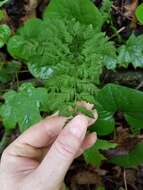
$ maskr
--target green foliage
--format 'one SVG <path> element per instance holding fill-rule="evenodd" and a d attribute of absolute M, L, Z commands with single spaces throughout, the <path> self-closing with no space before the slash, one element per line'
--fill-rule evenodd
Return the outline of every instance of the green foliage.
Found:
<path fill-rule="evenodd" d="M 102 70 L 103 64 L 109 64 L 111 59 L 115 59 L 115 49 L 112 43 L 108 42 L 108 38 L 101 32 L 97 33 L 91 25 L 87 26 L 81 24 L 74 19 L 70 20 L 48 19 L 42 21 L 38 19 L 32 19 L 27 22 L 20 30 L 18 30 L 17 34 L 9 40 L 8 47 L 8 51 L 13 57 L 21 59 L 25 61 L 28 65 L 30 71 L 34 76 L 42 79 L 46 79 L 54 73 L 63 73 L 72 75 L 76 73 L 77 76 L 84 79 L 88 78 L 90 76 L 91 80 L 98 84 L 100 74 Z"/>
<path fill-rule="evenodd" d="M 127 41 L 126 44 L 125 44 L 120 47 L 119 46 L 118 53 L 119 53 L 118 60 L 119 65 L 124 67 L 127 68 L 129 64 L 133 63 L 131 64 L 136 68 L 138 67 L 143 68 L 143 35 L 136 36 L 133 34 L 132 34 Z"/>
<path fill-rule="evenodd" d="M 1 0 L 0 3 L 0 7 L 1 7 L 10 0 Z"/>
<path fill-rule="evenodd" d="M 98 31 L 100 31 L 103 23 L 103 19 L 101 14 L 100 12 L 93 3 L 89 0 L 77 0 L 73 1 L 69 0 L 52 0 L 49 5 L 45 11 L 44 16 L 46 18 L 55 18 L 66 19 L 70 20 L 73 18 L 75 18 L 77 22 L 78 21 L 83 24 L 88 25 L 92 24 Z"/>
<path fill-rule="evenodd" d="M 1 24 L 3 25 L 0 25 L 0 48 L 4 46 L 7 42 L 11 34 L 11 29 L 9 28 L 10 27 L 5 24 Z"/>
<path fill-rule="evenodd" d="M 136 16 L 140 23 L 143 24 L 143 3 L 139 5 L 136 10 Z"/>
<path fill-rule="evenodd" d="M 117 144 L 111 143 L 107 141 L 103 140 L 97 140 L 97 142 L 89 149 L 85 151 L 84 156 L 85 159 L 88 164 L 91 164 L 97 166 L 95 167 L 99 167 L 104 159 L 105 160 L 107 159 L 102 155 L 104 154 L 100 153 L 100 150 L 106 150 L 116 148 Z"/>
<path fill-rule="evenodd" d="M 112 7 L 113 1 L 111 0 L 103 0 L 102 2 L 102 6 L 100 10 L 103 18 L 104 22 L 107 21 L 109 20 L 107 19 L 111 19 L 111 14 L 110 14 Z"/>
<path fill-rule="evenodd" d="M 79 112 L 76 110 L 73 109 L 76 107 L 76 102 L 82 100 L 89 101 L 87 102 L 93 103 L 95 102 L 94 97 L 95 95 L 98 91 L 97 86 L 96 88 L 94 81 L 93 83 L 86 79 L 81 80 L 80 78 L 76 78 L 75 73 L 73 73 L 73 76 L 64 74 L 56 76 L 51 77 L 46 83 L 46 85 L 45 85 L 48 91 L 48 99 L 49 101 L 47 102 L 49 111 L 52 113 L 58 110 L 59 110 L 61 114 L 69 116 L 73 114 Z M 83 113 L 85 111 L 81 110 L 79 110 Z"/>
<path fill-rule="evenodd" d="M 97 186 L 97 190 L 104 190 L 106 189 L 102 186 L 98 187 Z"/>
<path fill-rule="evenodd" d="M 98 81 L 104 64 L 107 68 L 114 69 L 116 65 L 116 51 L 114 46 L 112 42 L 108 42 L 108 38 L 106 37 L 104 33 L 100 32 L 101 26 L 97 33 L 97 29 L 100 25 L 101 21 L 98 20 L 102 18 L 99 10 L 88 0 L 84 0 L 84 4 L 81 0 L 74 1 L 56 0 L 52 0 L 45 12 L 44 20 L 36 19 L 32 19 L 25 23 L 25 25 L 17 31 L 17 34 L 11 38 L 8 44 L 8 51 L 13 57 L 18 58 L 24 60 L 28 67 L 31 73 L 36 77 L 43 79 L 47 79 L 51 75 L 56 72 L 62 72 L 66 70 L 70 70 L 70 73 L 75 73 L 78 65 L 80 72 L 76 75 L 84 75 L 84 79 L 88 77 L 90 72 L 92 79 L 96 77 L 95 83 Z M 61 9 L 63 11 L 58 11 Z"/>
<path fill-rule="evenodd" d="M 104 65 L 114 68 L 112 63 L 116 60 L 116 56 L 115 49 L 112 42 L 109 42 L 107 38 L 103 32 L 98 32 L 94 29 L 92 25 L 85 25 L 81 24 L 74 19 L 69 20 L 49 19 L 44 19 L 43 21 L 39 19 L 32 19 L 27 22 L 23 27 L 18 30 L 17 34 L 10 39 L 8 45 L 8 50 L 13 57 L 23 60 L 27 64 L 30 71 L 35 77 L 42 79 L 47 79 L 46 86 L 48 90 L 48 99 L 50 100 L 48 105 L 50 113 L 56 111 L 54 110 L 59 110 L 63 114 L 70 115 L 72 109 L 77 101 L 84 100 L 94 103 L 94 97 L 97 92 L 97 87 L 95 86 L 99 84 L 100 73 L 102 73 L 102 69 Z"/>
<path fill-rule="evenodd" d="M 82 24 L 87 25 L 92 24 L 92 25 L 96 31 L 101 31 L 101 29 L 104 23 L 105 22 L 110 18 L 110 14 L 112 3 L 112 1 L 111 0 L 107 0 L 103 1 L 102 6 L 100 10 L 89 0 L 78 0 L 74 1 L 66 0 L 52 0 L 49 5 L 45 11 L 44 16 L 44 18 L 56 18 L 65 19 L 65 18 L 69 20 L 73 18 L 74 18 Z M 109 44 L 110 47 L 105 49 L 104 53 L 105 53 L 104 65 L 109 69 L 115 69 L 117 62 L 116 56 L 115 49 L 112 45 L 112 48 Z M 93 44 L 92 49 L 96 48 L 98 46 L 95 44 Z M 101 46 L 103 45 L 103 41 L 101 41 Z M 100 38 L 99 37 L 99 41 L 100 43 Z"/>
<path fill-rule="evenodd" d="M 99 92 L 96 98 L 97 104 L 96 102 L 96 107 L 98 111 L 99 115 L 99 118 L 92 130 L 94 130 L 100 135 L 105 135 L 109 134 L 113 131 L 115 124 L 114 119 L 113 117 L 116 112 L 119 111 L 123 113 L 133 132 L 139 132 L 141 128 L 142 130 L 143 128 L 143 116 L 142 118 L 143 108 L 142 104 L 143 102 L 143 93 L 139 91 L 135 90 L 125 87 L 113 84 L 108 84 L 100 91 Z"/>
<path fill-rule="evenodd" d="M 0 83 L 6 83 L 13 79 L 16 74 L 16 72 L 17 74 L 20 68 L 20 64 L 18 62 L 14 61 L 13 61 L 9 63 L 0 62 Z"/>
<path fill-rule="evenodd" d="M 135 148 L 130 152 L 124 155 L 116 156 L 112 158 L 111 162 L 120 166 L 127 168 L 133 167 L 143 164 L 143 143 L 138 143 L 140 144 L 137 144 Z"/>
<path fill-rule="evenodd" d="M 46 105 L 47 99 L 47 93 L 46 89 L 42 88 L 34 88 L 32 84 L 28 83 L 25 83 L 20 87 L 18 92 L 11 90 L 4 94 L 5 104 L 3 104 L 0 108 L 0 114 L 3 120 L 4 125 L 6 129 L 12 129 L 16 127 L 16 125 L 17 123 L 20 127 L 21 132 L 23 131 L 35 123 L 41 120 L 41 118 L 40 111 L 44 111 Z"/>

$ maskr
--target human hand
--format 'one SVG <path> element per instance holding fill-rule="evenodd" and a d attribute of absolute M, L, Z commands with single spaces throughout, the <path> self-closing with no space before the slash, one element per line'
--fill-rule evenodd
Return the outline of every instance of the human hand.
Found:
<path fill-rule="evenodd" d="M 68 118 L 59 116 L 52 116 L 48 117 L 39 123 L 35 125 L 29 129 L 18 138 L 11 144 L 7 147 L 3 154 L 1 159 L 0 172 L 0 189 L 3 190 L 59 190 L 64 179 L 66 173 L 75 157 L 81 154 L 84 150 L 88 148 L 94 144 L 97 138 L 95 133 L 90 134 L 86 135 L 87 127 L 94 123 L 96 119 L 91 119 L 85 116 L 80 114 L 68 122 Z M 62 128 L 66 123 L 66 127 Z"/>

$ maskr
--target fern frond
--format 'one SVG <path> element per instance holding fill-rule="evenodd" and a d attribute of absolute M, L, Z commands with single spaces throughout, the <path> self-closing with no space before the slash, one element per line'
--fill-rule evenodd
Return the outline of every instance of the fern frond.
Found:
<path fill-rule="evenodd" d="M 77 101 L 84 100 L 94 103 L 94 97 L 97 91 L 97 85 L 99 84 L 99 80 L 105 60 L 112 59 L 115 55 L 115 49 L 112 42 L 109 42 L 107 38 L 104 33 L 98 31 L 91 25 L 84 25 L 80 23 L 74 18 L 70 20 L 64 19 L 63 20 L 57 19 L 47 19 L 47 18 L 43 20 L 36 19 L 32 19 L 25 24 L 17 33 L 18 34 L 12 37 L 8 44 L 8 49 L 10 53 L 13 57 L 21 59 L 27 64 L 30 71 L 35 77 L 42 79 L 47 79 L 47 88 L 49 95 L 49 110 L 54 111 L 65 108 L 73 106 Z"/>

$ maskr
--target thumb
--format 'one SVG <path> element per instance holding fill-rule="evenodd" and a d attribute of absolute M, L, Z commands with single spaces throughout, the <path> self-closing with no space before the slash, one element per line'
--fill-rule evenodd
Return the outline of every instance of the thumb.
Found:
<path fill-rule="evenodd" d="M 57 189 L 57 188 L 61 183 L 62 182 L 67 171 L 75 157 L 77 153 L 80 148 L 83 141 L 85 137 L 88 125 L 92 122 L 88 120 L 90 119 L 89 118 L 83 115 L 79 115 L 74 118 L 74 119 L 70 121 L 67 125 L 62 131 L 46 156 L 41 164 L 37 169 L 35 172 L 40 180 L 41 183 L 46 185 L 47 183 L 47 179 L 52 179 L 50 180 L 52 181 L 48 182 L 48 186 L 47 189 Z"/>

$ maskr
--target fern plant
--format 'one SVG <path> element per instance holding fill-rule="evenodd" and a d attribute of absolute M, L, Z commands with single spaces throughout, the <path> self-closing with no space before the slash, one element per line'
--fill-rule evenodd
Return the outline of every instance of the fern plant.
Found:
<path fill-rule="evenodd" d="M 35 19 L 29 20 L 23 27 L 18 30 L 16 35 L 9 40 L 8 47 L 8 51 L 14 58 L 18 58 L 24 61 L 28 65 L 29 69 L 34 76 L 38 78 L 44 79 L 48 79 L 53 72 L 60 73 L 64 71 L 72 73 L 75 68 L 80 67 L 80 69 L 76 70 L 78 73 L 78 75 L 84 75 L 84 79 L 88 77 L 90 72 L 90 77 L 96 81 L 94 82 L 98 82 L 102 67 L 104 64 L 108 64 L 109 59 L 113 59 L 116 58 L 115 49 L 112 42 L 108 42 L 108 39 L 103 32 L 98 32 L 94 29 L 92 25 L 85 25 L 81 24 L 73 18 L 72 20 L 46 19 L 45 20 Z M 91 68 L 89 73 L 88 68 Z M 91 73 L 92 69 L 94 71 Z"/>
<path fill-rule="evenodd" d="M 70 20 L 62 19 L 64 20 L 54 19 L 43 19 L 45 20 L 35 19 L 29 20 L 23 27 L 18 30 L 17 34 L 10 39 L 8 45 L 8 50 L 11 55 L 15 58 L 23 60 L 27 64 L 30 71 L 35 77 L 42 79 L 47 80 L 46 85 L 48 89 L 49 95 L 49 102 L 53 102 L 49 106 L 50 111 L 60 110 L 59 109 L 64 111 L 64 113 L 68 113 L 66 109 L 62 109 L 68 104 L 72 104 L 79 100 L 85 100 L 94 103 L 93 100 L 97 90 L 97 86 L 99 83 L 99 78 L 102 71 L 103 66 L 116 57 L 115 50 L 113 43 L 108 41 L 108 39 L 103 32 L 97 32 L 92 25 L 84 25 L 80 23 L 74 18 Z"/>

